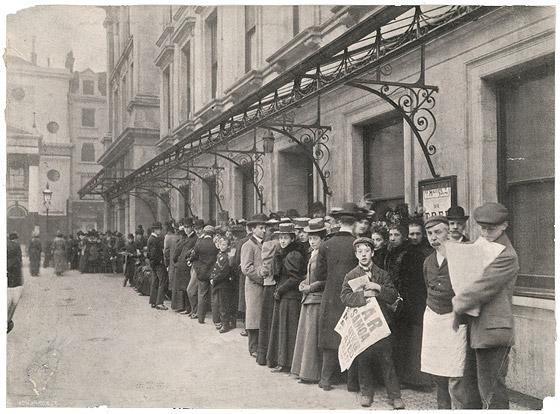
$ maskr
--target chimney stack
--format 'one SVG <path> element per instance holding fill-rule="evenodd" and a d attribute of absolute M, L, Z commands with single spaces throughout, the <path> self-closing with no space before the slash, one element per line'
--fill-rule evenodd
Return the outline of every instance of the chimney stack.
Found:
<path fill-rule="evenodd" d="M 32 38 L 32 48 L 31 57 L 31 61 L 33 65 L 37 65 L 37 61 L 36 46 L 36 38 L 34 35 Z"/>

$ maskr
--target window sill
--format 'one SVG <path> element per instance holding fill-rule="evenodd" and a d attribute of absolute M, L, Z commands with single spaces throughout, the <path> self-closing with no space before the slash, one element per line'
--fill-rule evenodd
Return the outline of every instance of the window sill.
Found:
<path fill-rule="evenodd" d="M 547 298 L 532 296 L 522 296 L 515 294 L 512 301 L 513 305 L 525 307 L 536 308 L 553 311 L 555 310 L 555 298 Z"/>

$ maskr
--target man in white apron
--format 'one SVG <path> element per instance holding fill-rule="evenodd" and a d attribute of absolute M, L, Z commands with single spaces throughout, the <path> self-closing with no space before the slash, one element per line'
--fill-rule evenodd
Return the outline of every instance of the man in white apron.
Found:
<path fill-rule="evenodd" d="M 425 227 L 429 242 L 435 250 L 424 262 L 424 277 L 427 289 L 427 298 L 424 319 L 421 358 L 421 371 L 434 375 L 437 388 L 437 401 L 439 409 L 459 409 L 466 408 L 464 403 L 465 399 L 462 381 L 465 367 L 467 344 L 467 333 L 465 325 L 461 325 L 456 332 L 453 327 L 454 318 L 452 300 L 455 295 L 452 287 L 445 255 L 445 247 L 449 234 L 449 226 L 448 219 L 444 216 L 433 216 L 425 220 Z"/>

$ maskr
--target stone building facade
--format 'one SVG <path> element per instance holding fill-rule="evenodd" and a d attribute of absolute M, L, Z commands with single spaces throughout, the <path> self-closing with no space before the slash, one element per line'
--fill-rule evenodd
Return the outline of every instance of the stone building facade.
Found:
<path fill-rule="evenodd" d="M 7 135 L 7 209 L 8 231 L 18 231 L 22 240 L 27 241 L 33 231 L 39 231 L 43 239 L 52 236 L 58 229 L 66 234 L 90 227 L 101 227 L 103 216 L 82 212 L 81 206 L 87 206 L 89 202 L 79 201 L 78 191 L 84 183 L 79 177 L 89 178 L 101 168 L 96 162 L 95 153 L 100 154 L 100 130 L 105 131 L 105 96 L 97 89 L 98 79 L 105 79 L 105 74 L 94 73 L 90 70 L 74 73 L 72 66 L 61 68 L 37 66 L 35 52 L 28 61 L 9 52 L 6 56 L 7 80 L 7 98 L 6 113 Z M 80 77 L 94 81 L 94 90 L 91 96 L 85 96 L 81 85 L 78 91 L 71 87 Z M 86 140 L 93 148 L 87 165 L 81 161 L 82 145 Z M 42 193 L 48 185 L 53 194 L 49 208 L 48 229 L 47 233 L 47 212 Z M 92 127 L 82 127 L 82 108 L 90 107 L 88 115 L 96 124 Z M 95 206 L 90 209 L 95 212 Z"/>
<path fill-rule="evenodd" d="M 159 134 L 150 158 L 117 186 L 107 188 L 107 194 L 120 194 L 127 181 L 136 182 L 147 171 L 161 169 L 166 175 L 150 174 L 152 190 L 159 192 L 154 216 L 161 220 L 196 215 L 210 222 L 225 217 L 248 217 L 260 210 L 266 213 L 295 207 L 304 216 L 313 201 L 322 200 L 329 209 L 347 200 L 357 201 L 366 195 L 377 211 L 405 202 L 413 209 L 426 202 L 423 184 L 439 176 L 450 181 L 451 201 L 471 212 L 485 201 L 501 201 L 511 210 L 509 234 L 520 256 L 521 269 L 514 299 L 517 344 L 512 350 L 508 386 L 514 391 L 540 399 L 554 394 L 555 289 L 554 284 L 554 168 L 554 52 L 555 24 L 554 9 L 547 7 L 496 7 L 475 9 L 447 6 L 423 6 L 408 10 L 394 6 L 170 6 L 164 16 L 163 28 L 150 39 L 156 47 L 152 63 L 159 82 Z M 271 105 L 286 103 L 270 97 L 270 86 L 283 80 L 292 88 L 295 101 L 321 81 L 336 85 L 304 101 L 287 114 L 292 125 L 305 125 L 297 143 L 277 124 L 289 122 L 279 116 L 229 141 L 224 138 L 259 110 L 276 110 Z M 337 83 L 318 72 L 297 72 L 311 60 L 334 76 L 345 77 L 345 66 L 371 53 L 379 57 L 379 65 L 349 81 Z M 196 152 L 196 158 L 167 170 L 164 165 L 196 145 L 210 150 Z M 462 13 L 479 13 L 445 31 L 429 31 Z M 385 43 L 368 47 L 376 37 L 375 26 L 385 15 L 394 19 L 379 25 L 379 33 L 385 33 Z M 470 238 L 478 237 L 478 227 L 468 222 Z M 391 51 L 409 42 L 413 45 L 391 55 Z M 333 55 L 335 44 L 348 45 Z M 217 139 L 224 139 L 227 144 L 210 146 Z M 418 17 L 416 26 L 405 23 Z M 138 223 L 128 220 L 128 230 Z M 433 33 L 421 40 L 423 31 Z M 365 21 L 373 27 L 368 33 Z"/>

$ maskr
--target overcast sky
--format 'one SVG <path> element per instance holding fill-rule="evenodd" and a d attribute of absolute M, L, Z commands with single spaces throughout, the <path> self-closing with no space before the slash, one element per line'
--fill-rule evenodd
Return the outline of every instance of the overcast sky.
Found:
<path fill-rule="evenodd" d="M 67 53 L 72 50 L 75 58 L 74 69 L 80 71 L 89 67 L 96 72 L 106 71 L 106 40 L 103 22 L 105 15 L 105 11 L 99 7 L 87 6 L 56 6 L 37 6 L 20 10 L 15 14 L 8 15 L 6 25 L 6 41 L 8 49 L 26 60 L 30 60 L 33 36 L 36 36 L 36 50 L 39 66 L 47 66 L 47 58 L 50 58 L 51 66 L 63 68 Z"/>

